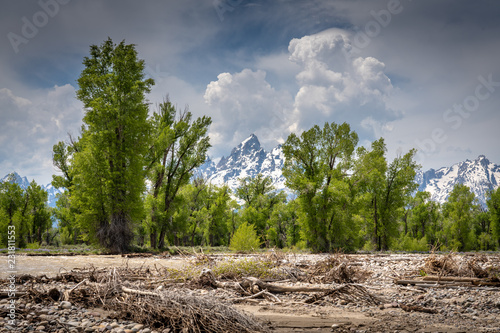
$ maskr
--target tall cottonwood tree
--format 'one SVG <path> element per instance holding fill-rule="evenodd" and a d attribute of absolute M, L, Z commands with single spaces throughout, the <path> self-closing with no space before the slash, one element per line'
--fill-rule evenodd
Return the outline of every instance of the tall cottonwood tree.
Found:
<path fill-rule="evenodd" d="M 145 188 L 144 177 L 145 156 L 148 148 L 149 137 L 148 106 L 145 95 L 154 83 L 153 79 L 146 79 L 144 72 L 144 61 L 139 59 L 134 45 L 128 45 L 123 41 L 117 45 L 110 38 L 99 46 L 93 44 L 90 48 L 90 56 L 84 58 L 84 68 L 78 80 L 79 88 L 77 92 L 78 99 L 82 101 L 85 108 L 84 123 L 81 137 L 78 143 L 80 151 L 74 153 L 72 161 L 72 175 L 71 203 L 78 208 L 80 224 L 85 226 L 90 232 L 89 236 L 97 239 L 101 245 L 113 252 L 123 252 L 127 250 L 133 237 L 133 223 L 142 218 L 142 203 L 141 196 Z"/>
<path fill-rule="evenodd" d="M 165 244 L 165 238 L 167 231 L 173 227 L 173 215 L 175 211 L 175 201 L 179 191 L 183 186 L 188 184 L 193 174 L 193 170 L 203 164 L 206 159 L 206 152 L 210 147 L 209 138 L 206 134 L 212 118 L 204 116 L 192 121 L 192 114 L 187 110 L 179 113 L 168 99 L 159 105 L 158 111 L 154 114 L 151 120 L 152 132 L 152 142 L 147 155 L 147 162 L 148 177 L 152 185 L 149 201 L 150 217 L 150 243 L 153 248 L 159 247 L 163 248 Z"/>

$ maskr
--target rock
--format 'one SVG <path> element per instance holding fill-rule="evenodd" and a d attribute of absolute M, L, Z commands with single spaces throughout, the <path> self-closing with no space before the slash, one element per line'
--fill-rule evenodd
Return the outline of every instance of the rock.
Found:
<path fill-rule="evenodd" d="M 140 324 L 136 324 L 136 325 L 132 327 L 132 330 L 136 330 L 138 331 L 144 328 L 144 325 Z"/>
<path fill-rule="evenodd" d="M 59 306 L 62 309 L 71 309 L 72 305 L 70 302 L 66 301 L 62 301 Z"/>

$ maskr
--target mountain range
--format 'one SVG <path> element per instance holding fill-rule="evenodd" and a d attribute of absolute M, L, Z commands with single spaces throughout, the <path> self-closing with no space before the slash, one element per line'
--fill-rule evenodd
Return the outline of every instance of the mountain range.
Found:
<path fill-rule="evenodd" d="M 419 190 L 430 192 L 432 200 L 442 203 L 446 201 L 455 184 L 463 184 L 469 187 L 475 194 L 480 204 L 486 208 L 487 191 L 498 188 L 500 180 L 500 166 L 491 162 L 483 155 L 479 155 L 475 160 L 468 160 L 457 163 L 449 167 L 443 167 L 436 170 L 432 169 L 417 174 L 416 181 L 419 185 Z"/>
<path fill-rule="evenodd" d="M 253 177 L 260 173 L 271 178 L 274 186 L 278 190 L 283 190 L 291 194 L 285 185 L 285 179 L 281 172 L 285 159 L 281 144 L 268 152 L 262 147 L 256 135 L 252 134 L 233 149 L 227 157 L 222 157 L 217 163 L 208 157 L 206 162 L 195 171 L 195 176 L 203 177 L 213 184 L 218 186 L 226 184 L 234 191 L 239 187 L 241 178 Z M 448 167 L 418 172 L 415 180 L 419 185 L 419 190 L 430 192 L 432 200 L 444 203 L 455 184 L 460 183 L 469 187 L 475 194 L 482 206 L 486 208 L 486 194 L 488 190 L 495 189 L 499 186 L 500 178 L 500 166 L 489 161 L 484 155 L 480 155 L 477 159 L 460 162 Z M 55 207 L 56 194 L 62 192 L 49 184 L 42 187 L 48 192 L 48 205 Z M 30 185 L 26 177 L 22 177 L 15 172 L 16 181 L 24 189 Z M 6 176 L 0 181 L 6 180 Z"/>

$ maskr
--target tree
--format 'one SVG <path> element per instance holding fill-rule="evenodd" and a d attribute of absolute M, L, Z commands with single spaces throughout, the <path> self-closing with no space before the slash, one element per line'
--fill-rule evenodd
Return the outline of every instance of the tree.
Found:
<path fill-rule="evenodd" d="M 281 191 L 276 191 L 273 185 L 271 177 L 265 177 L 260 173 L 253 178 L 247 177 L 240 180 L 240 187 L 235 191 L 238 198 L 244 201 L 243 208 L 240 215 L 242 220 L 254 226 L 258 235 L 260 236 L 262 242 L 269 246 L 272 240 L 275 244 L 277 240 L 277 230 L 270 225 L 270 219 L 277 204 L 282 203 L 286 201 L 286 194 Z"/>
<path fill-rule="evenodd" d="M 301 224 L 306 239 L 314 251 L 328 251 L 336 247 L 347 246 L 352 234 L 351 221 L 351 215 L 348 208 L 350 193 L 347 181 L 352 165 L 352 156 L 359 137 L 352 131 L 346 122 L 340 125 L 325 123 L 324 127 L 315 126 L 309 130 L 302 133 L 300 137 L 291 133 L 282 148 L 286 158 L 283 170 L 287 186 L 296 193 L 302 212 Z"/>
<path fill-rule="evenodd" d="M 443 212 L 446 222 L 446 229 L 448 244 L 451 247 L 461 251 L 472 249 L 474 240 L 473 237 L 473 212 L 476 208 L 477 204 L 477 200 L 473 192 L 471 192 L 470 188 L 462 184 L 456 184 L 454 187 L 447 200 L 443 205 Z"/>
<path fill-rule="evenodd" d="M 369 249 L 378 244 L 378 235 L 380 231 L 380 218 L 379 214 L 380 198 L 382 197 L 385 186 L 385 178 L 387 170 L 386 149 L 385 141 L 381 138 L 371 143 L 371 151 L 363 147 L 359 147 L 356 152 L 357 158 L 354 163 L 354 170 L 349 183 L 355 214 L 362 222 L 361 234 Z"/>
<path fill-rule="evenodd" d="M 299 217 L 299 210 L 298 203 L 295 199 L 288 202 L 278 202 L 274 207 L 269 220 L 269 226 L 268 237 L 271 246 L 276 246 L 279 248 L 296 246 L 301 239 L 300 230 L 300 226 L 298 221 Z"/>
<path fill-rule="evenodd" d="M 439 232 L 442 227 L 442 220 L 440 212 L 440 207 L 439 203 L 431 200 L 429 192 L 418 191 L 415 196 L 413 202 L 413 206 L 411 209 L 411 215 L 409 218 L 410 229 L 411 237 L 419 239 L 423 237 L 426 237 L 428 243 L 434 245 L 438 245 L 438 236 Z"/>
<path fill-rule="evenodd" d="M 14 220 L 14 216 L 19 209 L 22 203 L 23 191 L 21 187 L 15 181 L 15 177 L 13 173 L 8 175 L 6 181 L 0 183 L 0 208 L 6 215 L 7 221 L 7 225 L 13 225 Z"/>
<path fill-rule="evenodd" d="M 56 206 L 53 211 L 54 216 L 58 222 L 60 237 L 63 244 L 76 244 L 80 241 L 81 229 L 77 222 L 77 218 L 80 214 L 75 205 L 71 205 L 71 193 L 74 187 L 74 171 L 71 162 L 74 153 L 81 151 L 78 141 L 74 140 L 70 134 L 69 136 L 70 144 L 68 144 L 62 140 L 53 146 L 53 164 L 61 173 L 61 175 L 52 175 L 52 184 L 55 188 L 62 189 L 62 193 L 57 196 Z"/>
<path fill-rule="evenodd" d="M 495 190 L 491 190 L 488 194 L 487 205 L 489 211 L 491 226 L 492 237 L 497 248 L 500 249 L 500 187 Z"/>
<path fill-rule="evenodd" d="M 416 153 L 416 149 L 412 149 L 405 155 L 396 157 L 388 167 L 383 188 L 382 195 L 378 201 L 378 211 L 380 223 L 376 234 L 377 240 L 377 250 L 389 249 L 391 238 L 397 237 L 398 229 L 398 222 L 404 208 L 408 203 L 412 195 L 419 185 L 415 181 L 416 172 L 419 167 L 413 159 Z"/>
<path fill-rule="evenodd" d="M 80 150 L 74 153 L 72 161 L 72 169 L 67 178 L 73 181 L 70 201 L 79 211 L 78 221 L 90 231 L 89 238 L 98 240 L 101 245 L 115 253 L 127 251 L 133 236 L 133 224 L 142 218 L 142 203 L 141 196 L 145 188 L 144 179 L 145 155 L 147 151 L 149 139 L 148 106 L 145 96 L 155 82 L 151 79 L 145 79 L 143 60 L 139 60 L 134 45 L 126 45 L 124 41 L 117 45 L 109 38 L 101 46 L 91 45 L 90 56 L 83 59 L 84 68 L 78 80 L 79 88 L 77 92 L 78 99 L 82 101 L 85 108 L 84 124 L 81 137 L 78 143 Z M 60 154 L 63 161 L 65 156 L 59 146 L 55 152 Z"/>
<path fill-rule="evenodd" d="M 26 191 L 26 197 L 28 201 L 29 211 L 31 222 L 31 229 L 28 235 L 29 243 L 36 241 L 41 244 L 43 239 L 42 236 L 44 232 L 48 232 L 51 227 L 51 214 L 48 206 L 47 205 L 47 200 L 48 194 L 44 189 L 33 180 L 30 184 Z"/>
<path fill-rule="evenodd" d="M 0 243 L 7 244 L 8 226 L 15 225 L 23 203 L 23 196 L 24 196 L 22 188 L 15 182 L 14 174 L 9 174 L 6 181 L 0 183 L 0 230 L 1 234 Z"/>
<path fill-rule="evenodd" d="M 151 122 L 153 139 L 147 157 L 148 177 L 152 185 L 150 205 L 151 225 L 150 223 L 151 246 L 163 248 L 167 230 L 173 226 L 172 217 L 175 211 L 175 201 L 180 188 L 189 183 L 194 169 L 202 164 L 206 159 L 206 152 L 210 147 L 209 138 L 206 134 L 211 121 L 210 117 L 203 116 L 192 121 L 192 114 L 187 110 L 179 114 L 168 99 L 159 105 L 159 109 L 153 116 Z"/>

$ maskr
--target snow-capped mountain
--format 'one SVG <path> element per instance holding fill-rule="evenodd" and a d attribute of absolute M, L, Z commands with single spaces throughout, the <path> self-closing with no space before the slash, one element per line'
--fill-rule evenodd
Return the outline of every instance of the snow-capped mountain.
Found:
<path fill-rule="evenodd" d="M 212 184 L 220 186 L 226 184 L 234 191 L 240 186 L 240 179 L 248 177 L 254 177 L 260 173 L 271 178 L 274 186 L 278 190 L 286 190 L 284 178 L 281 171 L 284 163 L 284 157 L 282 149 L 280 145 L 268 152 L 262 148 L 258 139 L 254 134 L 252 134 L 231 151 L 230 155 L 226 157 L 222 157 L 216 165 L 210 158 L 198 169 L 197 175 L 201 176 L 208 180 Z"/>
<path fill-rule="evenodd" d="M 468 160 L 457 163 L 449 167 L 443 167 L 437 170 L 431 169 L 427 171 L 418 173 L 416 181 L 420 184 L 419 190 L 431 193 L 431 199 L 440 203 L 444 203 L 453 189 L 454 185 L 459 183 L 468 186 L 475 194 L 482 206 L 486 207 L 486 194 L 488 190 L 495 189 L 500 185 L 500 166 L 492 163 L 483 155 L 472 161 Z"/>
<path fill-rule="evenodd" d="M 60 190 L 55 188 L 50 183 L 46 185 L 41 185 L 42 189 L 44 189 L 48 194 L 47 204 L 51 207 L 55 207 L 57 199 L 56 196 L 59 192 L 60 193 L 64 192 Z M 29 187 L 30 183 L 27 178 L 28 177 L 22 177 L 16 172 L 14 172 L 14 182 L 18 184 L 21 188 L 25 190 Z M 10 175 L 6 175 L 6 176 L 1 179 L 0 178 L 0 183 L 8 180 L 9 176 Z"/>

